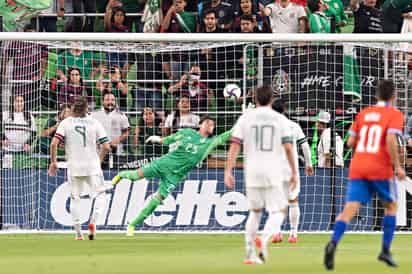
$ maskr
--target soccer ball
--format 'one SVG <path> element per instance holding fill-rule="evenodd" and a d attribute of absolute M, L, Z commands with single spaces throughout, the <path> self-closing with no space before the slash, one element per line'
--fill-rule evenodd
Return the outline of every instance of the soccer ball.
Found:
<path fill-rule="evenodd" d="M 241 90 L 238 85 L 234 84 L 227 84 L 224 89 L 223 92 L 224 97 L 227 98 L 232 98 L 230 99 L 239 98 L 241 95 Z"/>

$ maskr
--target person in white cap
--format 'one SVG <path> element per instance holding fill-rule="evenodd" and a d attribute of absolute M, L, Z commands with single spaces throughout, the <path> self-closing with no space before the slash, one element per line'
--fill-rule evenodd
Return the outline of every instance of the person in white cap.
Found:
<path fill-rule="evenodd" d="M 331 117 L 330 113 L 325 111 L 321 111 L 318 116 L 317 122 L 317 126 L 321 135 L 320 136 L 320 140 L 317 147 L 318 163 L 318 167 L 323 168 L 327 167 L 331 167 L 331 130 L 329 124 Z M 344 144 L 342 138 L 336 133 L 335 145 L 336 149 L 336 167 L 344 167 L 343 154 Z"/>

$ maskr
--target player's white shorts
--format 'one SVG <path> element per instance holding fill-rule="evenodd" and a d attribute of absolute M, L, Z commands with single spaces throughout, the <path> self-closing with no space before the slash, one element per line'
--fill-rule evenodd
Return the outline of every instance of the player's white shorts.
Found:
<path fill-rule="evenodd" d="M 74 198 L 80 198 L 82 194 L 83 195 L 87 194 L 93 197 L 99 193 L 99 188 L 101 188 L 104 184 L 104 180 L 103 175 L 81 176 L 70 176 L 69 174 L 68 178 L 68 182 L 70 187 L 71 195 Z"/>
<path fill-rule="evenodd" d="M 277 212 L 286 208 L 288 203 L 287 199 L 287 195 L 284 190 L 284 188 L 281 184 L 280 186 L 260 187 L 246 187 L 246 195 L 249 205 L 249 209 L 261 209 L 265 208 L 269 212 Z"/>

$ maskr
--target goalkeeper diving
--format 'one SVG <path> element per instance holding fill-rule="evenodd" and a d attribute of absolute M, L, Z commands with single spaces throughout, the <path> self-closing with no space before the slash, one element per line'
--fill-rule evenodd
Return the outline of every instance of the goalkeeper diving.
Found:
<path fill-rule="evenodd" d="M 123 179 L 128 179 L 134 182 L 142 178 L 151 179 L 156 178 L 160 179 L 159 185 L 157 191 L 153 196 L 149 203 L 127 227 L 127 236 L 133 236 L 136 226 L 141 225 L 146 218 L 151 215 L 166 197 L 187 177 L 188 173 L 207 157 L 213 149 L 229 140 L 231 136 L 231 130 L 225 132 L 215 137 L 211 137 L 214 131 L 215 123 L 213 119 L 208 116 L 204 116 L 200 119 L 198 131 L 191 129 L 183 129 L 172 135 L 163 138 L 159 136 L 152 136 L 147 139 L 146 142 L 156 143 L 168 145 L 174 143 L 178 144 L 177 148 L 171 152 L 137 170 L 122 171 L 112 179 L 112 184 L 115 185 Z"/>

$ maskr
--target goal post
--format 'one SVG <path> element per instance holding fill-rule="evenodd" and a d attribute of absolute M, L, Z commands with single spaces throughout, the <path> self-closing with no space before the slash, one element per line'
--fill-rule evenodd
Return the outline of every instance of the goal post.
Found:
<path fill-rule="evenodd" d="M 0 33 L 1 99 L 1 142 L 0 219 L 4 230 L 70 230 L 69 191 L 63 151 L 59 154 L 60 170 L 57 177 L 48 177 L 47 172 L 49 157 L 48 147 L 56 126 L 65 115 L 64 105 L 80 95 L 88 97 L 90 111 L 101 117 L 112 141 L 128 131 L 128 135 L 119 142 L 104 163 L 104 177 L 109 181 L 119 170 L 137 168 L 167 152 L 169 147 L 144 145 L 144 138 L 153 134 L 169 134 L 181 127 L 194 127 L 192 120 L 179 118 L 181 101 L 187 98 L 194 116 L 209 115 L 216 119 L 216 134 L 231 128 L 238 117 L 248 108 L 253 107 L 253 90 L 261 84 L 270 85 L 287 104 L 289 118 L 301 124 L 312 148 L 312 159 L 315 166 L 319 164 L 317 154 L 322 132 L 316 122 L 320 111 L 328 111 L 332 118 L 330 122 L 331 135 L 338 134 L 343 142 L 347 139 L 347 131 L 357 112 L 363 107 L 375 103 L 374 95 L 377 82 L 381 79 L 394 79 L 397 91 L 397 105 L 406 116 L 412 107 L 411 77 L 407 44 L 412 42 L 412 35 L 372 34 L 359 35 L 351 34 L 230 34 L 218 35 L 196 34 L 44 33 Z M 243 230 L 247 214 L 243 177 L 242 158 L 238 161 L 235 173 L 237 181 L 236 188 L 230 192 L 223 185 L 223 169 L 228 145 L 218 148 L 180 184 L 176 190 L 139 229 L 151 232 L 167 231 L 186 232 L 235 232 Z M 351 151 L 340 147 L 332 137 L 330 151 L 332 162 L 317 168 L 315 176 L 307 178 L 300 169 L 302 189 L 300 196 L 301 218 L 299 230 L 312 232 L 330 230 L 336 215 L 343 207 Z M 123 181 L 106 197 L 108 202 L 98 226 L 107 230 L 121 230 L 136 215 L 156 189 L 158 181 L 142 180 L 138 182 Z M 350 226 L 351 231 L 373 231 L 381 228 L 382 205 L 375 199 L 371 203 L 362 208 Z M 411 230 L 410 196 L 400 187 L 399 228 Z M 108 91 L 114 93 L 119 109 L 113 112 L 103 108 L 102 95 Z M 83 212 L 81 218 L 85 225 L 90 216 L 93 203 L 86 190 L 82 197 Z M 236 84 L 242 89 L 242 96 L 237 99 L 223 97 L 223 89 L 228 84 Z"/>

